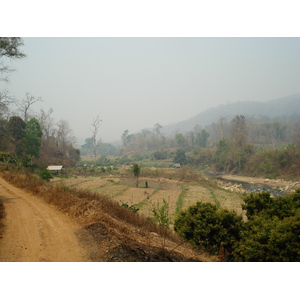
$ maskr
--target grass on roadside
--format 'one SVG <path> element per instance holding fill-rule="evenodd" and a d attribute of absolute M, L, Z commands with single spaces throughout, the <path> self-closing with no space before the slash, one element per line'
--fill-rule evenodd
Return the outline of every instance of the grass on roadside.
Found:
<path fill-rule="evenodd" d="M 117 202 L 106 196 L 96 192 L 67 187 L 63 184 L 53 185 L 47 183 L 35 176 L 25 173 L 24 174 L 15 172 L 17 173 L 4 173 L 3 178 L 16 186 L 43 198 L 47 203 L 54 205 L 60 210 L 69 216 L 74 218 L 85 226 L 105 220 L 105 222 L 117 230 L 121 232 L 125 230 L 128 235 L 131 232 L 121 225 L 120 221 L 125 222 L 139 229 L 140 234 L 148 234 L 148 232 L 154 232 L 159 234 L 160 230 L 158 225 L 151 222 L 144 217 L 129 210 L 119 205 Z M 167 234 L 167 238 L 175 242 L 180 242 L 180 238 L 170 230 Z"/>
<path fill-rule="evenodd" d="M 0 201 L 0 240 L 3 236 L 4 228 L 4 220 L 6 215 L 5 213 L 5 209 L 3 203 L 1 202 L 1 198 Z"/>

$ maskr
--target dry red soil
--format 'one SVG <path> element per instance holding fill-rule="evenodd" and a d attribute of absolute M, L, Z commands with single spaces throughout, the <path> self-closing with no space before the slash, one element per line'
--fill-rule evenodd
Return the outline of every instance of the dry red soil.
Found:
<path fill-rule="evenodd" d="M 77 262 L 88 261 L 86 252 L 80 244 L 75 233 L 79 229 L 67 217 L 48 204 L 44 203 L 43 199 L 31 195 L 11 185 L 0 177 L 0 198 L 4 204 L 6 215 L 4 222 L 5 227 L 3 237 L 0 244 L 0 261 L 6 262 Z"/>

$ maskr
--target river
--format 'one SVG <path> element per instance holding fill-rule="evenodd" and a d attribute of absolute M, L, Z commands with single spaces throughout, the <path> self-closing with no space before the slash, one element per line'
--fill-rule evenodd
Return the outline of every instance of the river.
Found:
<path fill-rule="evenodd" d="M 206 171 L 202 171 L 203 175 L 208 178 L 210 179 L 217 180 L 224 183 L 228 186 L 228 184 L 233 187 L 240 186 L 243 190 L 256 193 L 264 191 L 270 192 L 270 194 L 274 197 L 283 196 L 287 194 L 282 191 L 274 188 L 264 183 L 257 183 L 242 181 L 237 180 L 233 179 L 227 179 L 225 178 L 221 175 L 217 175 L 210 173 Z M 246 178 L 248 177 L 243 177 Z"/>

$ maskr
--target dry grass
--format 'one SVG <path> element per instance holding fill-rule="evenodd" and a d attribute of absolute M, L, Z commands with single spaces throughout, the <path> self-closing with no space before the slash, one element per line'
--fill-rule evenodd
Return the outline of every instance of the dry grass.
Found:
<path fill-rule="evenodd" d="M 5 212 L 4 206 L 2 202 L 0 200 L 0 240 L 3 236 L 4 228 L 4 222 L 3 222 L 6 215 Z"/>
<path fill-rule="evenodd" d="M 183 168 L 179 170 L 171 169 L 158 169 L 154 170 L 145 168 L 149 177 L 140 177 L 139 182 L 139 188 L 136 188 L 136 179 L 132 177 L 114 177 L 111 175 L 108 177 L 79 176 L 61 179 L 52 181 L 53 184 L 62 183 L 67 187 L 76 188 L 81 190 L 94 191 L 113 199 L 119 204 L 126 203 L 129 205 L 136 205 L 139 209 L 139 213 L 146 217 L 151 217 L 151 212 L 150 208 L 151 203 L 162 202 L 164 198 L 169 204 L 169 210 L 173 222 L 178 208 L 185 209 L 199 201 L 206 202 L 210 202 L 216 204 L 220 207 L 235 210 L 238 214 L 242 214 L 242 200 L 239 194 L 219 189 L 214 183 L 207 180 L 200 174 L 196 173 L 192 168 Z M 150 177 L 149 170 L 166 177 Z M 145 188 L 146 182 L 148 183 L 148 188 Z M 182 180 L 178 179 L 185 178 Z"/>
<path fill-rule="evenodd" d="M 100 217 L 101 213 L 109 214 L 110 216 L 134 225 L 138 227 L 142 227 L 146 225 L 153 231 L 157 225 L 149 223 L 138 215 L 122 207 L 107 196 L 92 191 L 73 188 L 71 189 L 62 184 L 52 185 L 47 184 L 40 180 L 39 178 L 18 173 L 6 173 L 3 178 L 20 188 L 24 189 L 34 194 L 43 198 L 47 202 L 58 207 L 62 211 L 70 216 L 80 219 L 83 218 L 87 220 L 88 216 L 92 216 L 97 219 L 95 215 L 97 211 Z M 83 224 L 88 221 L 82 220 Z"/>

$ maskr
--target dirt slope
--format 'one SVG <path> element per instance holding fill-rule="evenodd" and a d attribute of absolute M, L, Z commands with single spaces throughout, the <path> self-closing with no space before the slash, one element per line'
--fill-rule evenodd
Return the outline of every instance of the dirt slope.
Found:
<path fill-rule="evenodd" d="M 6 215 L 4 235 L 0 242 L 0 261 L 9 262 L 43 262 L 47 261 L 56 262 L 77 262 L 88 261 L 87 254 L 78 241 L 75 234 L 78 229 L 67 217 L 47 204 L 41 199 L 31 195 L 11 185 L 0 177 L 0 200 L 4 203 Z"/>

